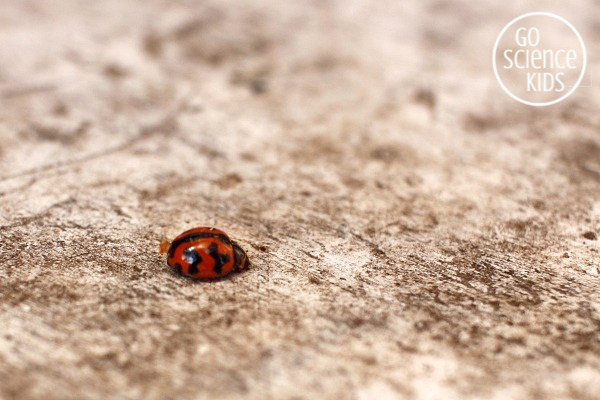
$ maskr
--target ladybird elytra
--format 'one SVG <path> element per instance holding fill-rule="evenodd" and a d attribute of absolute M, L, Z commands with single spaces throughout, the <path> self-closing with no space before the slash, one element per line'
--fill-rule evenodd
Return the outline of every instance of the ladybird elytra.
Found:
<path fill-rule="evenodd" d="M 186 231 L 174 238 L 172 242 L 162 240 L 160 248 L 162 253 L 167 253 L 167 264 L 178 273 L 193 278 L 219 278 L 225 276 L 233 271 L 240 271 L 250 267 L 250 262 L 244 250 L 226 234 L 219 229 L 207 227 L 197 227 Z"/>

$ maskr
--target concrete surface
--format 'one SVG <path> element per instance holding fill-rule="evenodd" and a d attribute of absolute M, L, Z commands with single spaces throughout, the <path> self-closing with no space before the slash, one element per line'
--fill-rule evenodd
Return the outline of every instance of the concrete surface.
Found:
<path fill-rule="evenodd" d="M 588 45 L 588 82 L 600 64 L 600 4 L 596 1 L 535 3 L 488 1 L 204 1 L 65 1 L 29 1 L 1 1 L 0 17 L 0 399 L 214 399 L 598 399 L 600 391 L 600 197 L 600 96 L 596 87 L 582 88 L 554 107 L 534 108 L 517 103 L 503 92 L 492 73 L 491 49 L 505 23 L 526 11 L 556 11 L 575 25 Z M 192 282 L 170 273 L 157 249 L 162 235 L 170 237 L 196 225 L 218 226 L 246 248 L 255 268 L 218 282 Z"/>

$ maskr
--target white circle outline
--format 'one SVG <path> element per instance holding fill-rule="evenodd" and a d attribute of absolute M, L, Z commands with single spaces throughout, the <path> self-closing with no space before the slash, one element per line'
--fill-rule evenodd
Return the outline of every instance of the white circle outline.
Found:
<path fill-rule="evenodd" d="M 587 63 L 586 50 L 582 39 L 580 35 L 573 25 L 565 19 L 555 14 L 547 12 L 530 12 L 522 15 L 514 19 L 505 26 L 500 33 L 495 43 L 493 53 L 493 67 L 495 75 L 500 85 L 505 92 L 514 99 L 524 104 L 535 106 L 548 106 L 560 102 L 572 94 L 577 88 L 583 78 Z M 496 52 L 500 40 L 507 29 L 516 22 L 524 18 L 537 15 L 548 16 L 559 20 L 566 24 L 575 34 L 579 41 L 582 48 L 583 56 L 583 66 L 579 77 L 576 83 L 570 91 L 561 97 L 552 101 L 543 103 L 536 103 L 527 101 L 520 98 L 515 95 L 508 90 L 503 83 L 498 73 L 496 63 Z"/>

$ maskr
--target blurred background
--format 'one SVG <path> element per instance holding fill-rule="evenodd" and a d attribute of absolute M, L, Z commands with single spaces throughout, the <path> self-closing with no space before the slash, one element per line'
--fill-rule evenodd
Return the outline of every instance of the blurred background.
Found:
<path fill-rule="evenodd" d="M 9 399 L 184 398 L 528 399 L 547 398 L 594 399 L 600 391 L 600 291 L 597 235 L 600 231 L 600 120 L 598 91 L 593 84 L 599 61 L 600 1 L 569 2 L 429 1 L 59 1 L 0 1 L 0 327 L 0 397 Z M 534 10 L 560 14 L 577 28 L 587 48 L 588 64 L 582 84 L 568 99 L 549 107 L 528 107 L 510 98 L 499 85 L 492 70 L 492 49 L 499 32 L 515 17 Z M 253 270 L 216 283 L 193 282 L 171 274 L 157 250 L 161 235 L 171 237 L 193 226 L 216 226 L 241 243 L 254 263 Z"/>

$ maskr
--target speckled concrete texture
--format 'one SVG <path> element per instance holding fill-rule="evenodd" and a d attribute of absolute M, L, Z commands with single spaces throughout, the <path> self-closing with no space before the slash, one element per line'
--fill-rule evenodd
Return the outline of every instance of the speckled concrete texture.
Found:
<path fill-rule="evenodd" d="M 580 88 L 563 103 L 535 109 L 516 102 L 503 92 L 493 74 L 490 55 L 497 35 L 510 20 L 527 11 L 552 11 L 569 20 L 580 31 L 589 52 L 585 82 L 592 81 L 600 63 L 600 2 L 537 2 L 535 10 L 523 2 L 477 1 L 120 1 L 4 1 L 0 7 L 0 399 L 597 399 L 600 392 L 600 117 L 598 88 Z M 193 282 L 170 273 L 158 251 L 160 240 L 199 225 L 220 227 L 247 250 L 255 267 L 217 282 Z"/>

